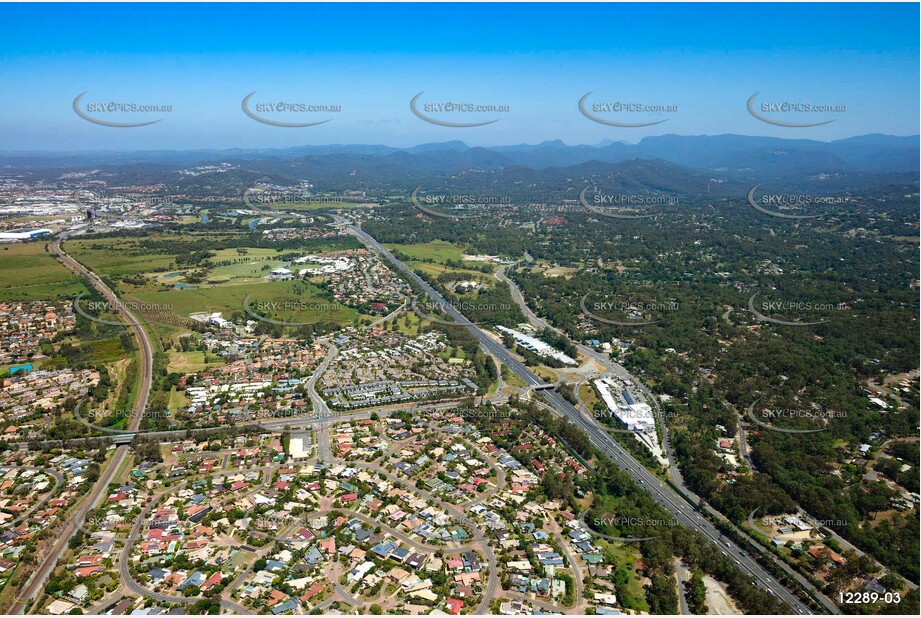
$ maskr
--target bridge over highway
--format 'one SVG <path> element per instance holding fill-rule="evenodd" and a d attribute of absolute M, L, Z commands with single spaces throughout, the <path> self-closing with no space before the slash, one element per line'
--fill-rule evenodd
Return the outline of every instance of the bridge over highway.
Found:
<path fill-rule="evenodd" d="M 88 512 L 96 507 L 105 495 L 106 490 L 128 455 L 130 440 L 119 444 L 105 466 L 99 478 L 88 494 L 79 501 L 55 530 L 55 537 L 49 555 L 38 566 L 18 593 L 10 609 L 11 614 L 25 613 L 43 588 L 76 531 L 84 521 Z M 152 381 L 153 349 L 145 329 L 139 321 L 118 299 L 116 294 L 96 275 L 65 253 L 62 246 L 67 234 L 63 234 L 49 245 L 49 252 L 70 270 L 86 279 L 108 302 L 113 311 L 119 313 L 126 325 L 133 333 L 138 343 L 139 381 L 135 395 L 135 401 L 127 427 L 129 432 L 137 430 L 146 408 Z"/>
<path fill-rule="evenodd" d="M 524 381 L 528 387 L 537 390 L 552 408 L 583 430 L 592 444 L 650 494 L 683 525 L 696 531 L 713 544 L 725 555 L 734 561 L 739 569 L 747 573 L 758 586 L 769 591 L 787 604 L 798 614 L 812 614 L 812 610 L 734 541 L 724 535 L 683 497 L 662 482 L 615 441 L 592 420 L 587 419 L 555 390 L 543 388 L 547 384 L 510 353 L 505 347 L 468 319 L 442 297 L 440 293 L 378 243 L 370 234 L 353 225 L 347 225 L 346 229 L 380 254 L 396 268 L 405 274 L 453 319 L 465 327 L 477 338 L 484 349 L 497 358 Z M 781 563 L 782 568 L 830 613 L 840 613 L 839 609 L 804 578 Z M 760 546 L 751 544 L 755 551 L 761 551 Z"/>

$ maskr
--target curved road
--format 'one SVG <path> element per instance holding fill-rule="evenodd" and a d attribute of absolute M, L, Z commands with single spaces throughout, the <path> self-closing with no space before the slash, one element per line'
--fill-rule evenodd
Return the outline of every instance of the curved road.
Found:
<path fill-rule="evenodd" d="M 489 614 L 491 602 L 500 588 L 500 581 L 498 575 L 498 562 L 493 549 L 484 533 L 477 524 L 471 521 L 458 506 L 444 501 L 430 492 L 418 487 L 414 487 L 413 492 L 432 502 L 448 513 L 457 521 L 466 524 L 477 536 L 468 543 L 479 543 L 480 549 L 487 557 L 488 582 L 484 590 L 482 600 L 473 613 L 480 614 Z M 408 484 L 406 479 L 402 479 L 373 463 L 351 461 L 348 465 L 352 467 L 363 468 L 378 474 L 382 474 L 393 483 L 401 485 Z M 450 550 L 445 550 L 444 553 L 455 553 L 468 550 L 455 548 Z"/>
<path fill-rule="evenodd" d="M 122 445 L 117 447 L 93 488 L 68 515 L 62 526 L 55 532 L 56 540 L 48 557 L 44 559 L 16 596 L 10 610 L 12 614 L 25 613 L 43 587 L 63 553 L 67 550 L 69 541 L 84 521 L 88 512 L 95 507 L 104 496 L 109 484 L 127 457 L 129 446 Z M 139 321 L 118 299 L 115 293 L 103 283 L 99 277 L 65 253 L 60 244 L 67 238 L 65 234 L 49 244 L 49 250 L 67 268 L 88 280 L 91 284 L 122 317 L 134 333 L 139 345 L 140 382 L 136 393 L 134 406 L 128 424 L 128 430 L 137 430 L 146 409 L 152 379 L 153 355 L 148 335 Z"/>
<path fill-rule="evenodd" d="M 684 496 L 695 505 L 702 508 L 724 523 L 731 524 L 725 516 L 711 507 L 685 485 L 672 449 L 663 413 L 658 400 L 641 381 L 622 366 L 613 362 L 606 356 L 576 342 L 577 349 L 588 357 L 593 358 L 607 368 L 619 378 L 630 380 L 643 394 L 645 399 L 653 403 L 661 433 L 662 445 L 669 463 L 669 475 L 672 482 Z M 829 598 L 814 587 L 808 580 L 779 558 L 767 551 L 753 540 L 746 538 L 749 545 L 784 571 L 794 579 L 827 609 L 829 613 L 837 614 L 841 611 Z M 562 335 L 566 335 L 536 315 L 528 306 L 516 283 L 505 275 L 506 266 L 495 273 L 498 279 L 508 284 L 513 298 L 531 323 L 540 328 L 549 328 Z M 744 441 L 744 433 L 742 433 L 742 455 L 751 463 Z M 742 563 L 741 558 L 746 557 L 745 552 L 741 552 L 740 557 L 735 559 L 739 567 Z M 740 432 L 744 431 L 740 420 Z M 721 546 L 720 551 L 727 553 Z M 595 422 L 590 419 L 589 423 Z"/>
<path fill-rule="evenodd" d="M 201 597 L 188 597 L 158 593 L 150 590 L 132 577 L 130 570 L 130 565 L 132 549 L 139 536 L 142 526 L 148 519 L 148 513 L 161 503 L 164 497 L 184 488 L 191 482 L 198 479 L 191 479 L 186 482 L 178 484 L 151 498 L 139 514 L 126 540 L 123 548 L 118 558 L 118 571 L 122 583 L 134 593 L 139 595 L 148 597 L 160 602 L 186 604 L 193 604 L 201 599 Z M 259 470 L 263 477 L 262 483 L 254 486 L 239 497 L 243 497 L 262 490 L 271 479 L 272 468 L 260 468 Z M 243 606 L 229 599 L 219 598 L 221 608 L 229 609 L 241 615 L 253 613 Z M 212 475 L 225 475 L 226 471 L 213 472 Z M 229 593 L 231 588 L 227 588 L 224 592 Z"/>
<path fill-rule="evenodd" d="M 0 466 L 0 471 L 5 471 L 11 469 L 28 470 L 50 474 L 55 482 L 55 486 L 49 491 L 45 495 L 39 502 L 25 513 L 22 514 L 12 521 L 4 524 L 0 526 L 0 530 L 15 527 L 21 522 L 27 519 L 42 507 L 55 495 L 63 488 L 65 479 L 61 473 L 55 470 L 48 468 L 29 466 Z"/>
<path fill-rule="evenodd" d="M 656 414 L 661 436 L 662 447 L 669 463 L 668 470 L 672 480 L 681 490 L 699 500 L 684 484 L 682 475 L 675 459 L 668 434 L 668 429 L 657 397 L 652 394 L 639 378 L 630 373 L 625 367 L 613 361 L 606 355 L 598 352 L 579 342 L 574 342 L 575 347 L 583 354 L 599 363 L 616 376 L 623 380 L 629 380 L 640 390 L 646 400 L 652 402 Z M 568 335 L 536 315 L 529 307 L 516 283 L 505 274 L 508 267 L 504 266 L 494 274 L 498 279 L 508 285 L 512 297 L 519 306 L 526 317 L 533 325 L 539 328 L 548 328 L 560 335 L 569 339 Z"/>
<path fill-rule="evenodd" d="M 464 315 L 444 300 L 440 293 L 395 257 L 366 232 L 349 224 L 346 229 L 384 256 L 392 265 L 411 278 L 422 290 L 443 307 L 448 315 L 465 327 L 479 340 L 482 347 L 499 358 L 530 387 L 543 388 L 539 392 L 558 413 L 572 422 L 584 432 L 591 443 L 651 495 L 682 524 L 697 531 L 734 562 L 762 588 L 770 591 L 799 614 L 809 614 L 813 611 L 782 584 L 734 541 L 724 536 L 713 523 L 706 519 L 689 504 L 688 500 L 666 486 L 592 420 L 586 418 L 555 390 L 544 390 L 548 385 L 516 358 L 502 345 L 467 319 Z M 803 578 L 789 569 L 788 573 L 815 595 L 815 589 Z M 819 595 L 819 599 L 831 613 L 840 613 L 837 607 Z M 761 547 L 752 541 L 750 545 L 760 552 Z"/>

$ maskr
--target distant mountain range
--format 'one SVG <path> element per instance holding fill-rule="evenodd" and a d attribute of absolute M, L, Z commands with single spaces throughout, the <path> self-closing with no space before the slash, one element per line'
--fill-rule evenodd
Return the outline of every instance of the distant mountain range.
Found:
<path fill-rule="evenodd" d="M 615 163 L 632 159 L 659 159 L 695 168 L 715 170 L 733 176 L 748 176 L 752 172 L 775 175 L 863 172 L 919 172 L 919 135 L 903 137 L 874 134 L 827 142 L 805 139 L 791 139 L 737 135 L 683 136 L 670 134 L 645 138 L 637 144 L 604 141 L 596 145 L 568 145 L 559 140 L 530 144 L 490 147 L 470 147 L 458 140 L 424 144 L 408 148 L 396 148 L 380 145 L 338 145 L 304 146 L 281 149 L 253 149 L 71 153 L 1 153 L 0 164 L 35 166 L 75 166 L 101 164 L 154 163 L 181 165 L 219 160 L 294 159 L 323 156 L 377 158 L 376 163 L 406 165 L 422 170 L 497 169 L 512 166 L 525 166 L 535 169 L 576 165 L 592 161 Z"/>
<path fill-rule="evenodd" d="M 238 168 L 222 175 L 224 184 L 230 181 L 244 188 L 261 176 L 283 185 L 307 178 L 321 190 L 334 191 L 353 189 L 408 191 L 419 184 L 511 192 L 514 187 L 536 199 L 552 189 L 566 194 L 585 181 L 657 191 L 712 195 L 738 191 L 756 184 L 784 188 L 821 189 L 827 191 L 857 191 L 892 185 L 917 186 L 919 175 L 919 136 L 900 137 L 874 134 L 827 142 L 813 140 L 733 135 L 701 136 L 665 135 L 645 138 L 636 145 L 606 140 L 596 145 L 568 145 L 560 141 L 493 147 L 471 147 L 461 141 L 422 144 L 407 149 L 377 145 L 332 145 L 254 150 L 250 149 L 76 153 L 0 153 L 0 173 L 19 169 L 51 179 L 70 168 L 105 167 L 107 175 L 134 182 L 172 181 L 181 189 L 206 193 L 211 185 L 212 174 L 189 176 L 178 173 L 181 169 L 200 164 L 232 163 Z"/>

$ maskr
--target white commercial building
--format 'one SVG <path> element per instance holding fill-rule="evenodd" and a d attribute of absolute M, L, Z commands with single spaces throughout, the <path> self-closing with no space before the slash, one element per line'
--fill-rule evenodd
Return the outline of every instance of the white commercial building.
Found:
<path fill-rule="evenodd" d="M 268 279 L 275 281 L 286 280 L 293 278 L 293 273 L 291 270 L 284 268 L 277 268 L 272 270 L 270 275 L 269 275 Z"/>
<path fill-rule="evenodd" d="M 308 459 L 312 453 L 312 447 L 309 438 L 291 436 L 289 447 L 289 453 L 291 458 L 295 460 Z"/>
<path fill-rule="evenodd" d="M 624 423 L 629 430 L 645 433 L 655 432 L 655 418 L 651 408 L 648 404 L 635 402 L 628 392 L 621 389 L 615 381 L 607 376 L 595 380 L 595 384 L 611 413 Z"/>
<path fill-rule="evenodd" d="M 314 271 L 323 274 L 333 274 L 350 270 L 353 266 L 353 262 L 349 258 L 341 256 L 333 257 L 310 255 L 294 259 L 294 264 L 313 263 L 321 264 L 322 266 Z"/>
<path fill-rule="evenodd" d="M 557 350 L 543 341 L 520 332 L 503 326 L 496 326 L 496 329 L 503 333 L 509 334 L 515 339 L 516 343 L 540 356 L 552 358 L 568 365 L 578 365 L 577 361 Z"/>
<path fill-rule="evenodd" d="M 15 232 L 0 232 L 0 242 L 12 242 L 30 240 L 38 237 L 52 234 L 51 229 L 43 229 Z"/>

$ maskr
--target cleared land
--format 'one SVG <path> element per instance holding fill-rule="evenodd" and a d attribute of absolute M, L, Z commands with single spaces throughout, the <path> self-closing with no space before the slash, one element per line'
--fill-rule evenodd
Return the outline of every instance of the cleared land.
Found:
<path fill-rule="evenodd" d="M 0 245 L 0 300 L 50 300 L 58 298 L 73 298 L 86 290 L 83 281 L 62 265 L 50 254 L 46 251 L 44 242 L 30 242 L 28 243 L 13 243 Z"/>
<path fill-rule="evenodd" d="M 384 246 L 391 250 L 397 250 L 415 260 L 432 260 L 439 263 L 444 263 L 450 260 L 461 261 L 464 254 L 464 249 L 457 245 L 444 241 L 433 241 L 433 242 L 418 244 L 385 244 Z"/>
<path fill-rule="evenodd" d="M 209 359 L 218 359 L 205 362 L 205 352 L 200 350 L 185 352 L 170 352 L 167 370 L 171 373 L 189 373 L 198 372 L 211 367 L 220 366 L 224 364 L 223 360 L 213 355 L 209 355 Z"/>
<path fill-rule="evenodd" d="M 311 324 L 319 321 L 345 323 L 352 323 L 360 317 L 358 311 L 335 302 L 322 290 L 310 282 L 298 281 L 272 282 L 261 280 L 255 283 L 243 284 L 228 284 L 190 289 L 173 289 L 132 294 L 139 300 L 160 307 L 165 307 L 175 314 L 185 316 L 198 312 L 223 312 L 226 318 L 236 312 L 243 315 L 244 300 L 249 296 L 249 306 L 253 312 L 272 319 Z"/>
<path fill-rule="evenodd" d="M 296 254 L 299 250 L 258 247 L 209 248 L 208 266 L 202 276 L 203 267 L 200 263 L 190 266 L 177 265 L 176 250 L 167 248 L 169 244 L 200 249 L 202 241 L 217 246 L 233 237 L 225 235 L 153 235 L 144 242 L 134 238 L 85 238 L 68 242 L 68 248 L 73 256 L 104 277 L 117 283 L 120 293 L 127 298 L 179 316 L 200 312 L 219 312 L 242 319 L 244 300 L 250 294 L 250 307 L 256 313 L 271 319 L 308 324 L 324 321 L 345 324 L 354 322 L 360 317 L 358 311 L 339 304 L 316 285 L 307 281 L 272 282 L 265 278 L 271 270 L 286 264 L 279 256 Z M 199 278 L 191 279 L 192 272 L 199 272 Z"/>

